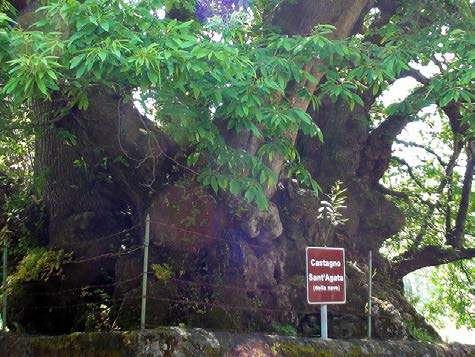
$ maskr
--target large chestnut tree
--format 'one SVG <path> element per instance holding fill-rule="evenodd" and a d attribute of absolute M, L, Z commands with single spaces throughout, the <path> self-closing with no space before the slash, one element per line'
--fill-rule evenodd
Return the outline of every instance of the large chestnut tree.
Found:
<path fill-rule="evenodd" d="M 213 328 L 299 331 L 318 335 L 318 309 L 305 304 L 305 246 L 312 245 L 342 246 L 347 249 L 348 304 L 330 308 L 332 337 L 360 337 L 366 334 L 365 320 L 368 252 L 373 250 L 375 261 L 373 321 L 376 337 L 438 337 L 403 295 L 402 277 L 423 267 L 454 264 L 460 290 L 471 277 L 474 257 L 472 184 L 475 158 L 473 103 L 473 10 L 469 1 L 342 0 L 242 1 L 82 0 L 2 1 L 0 16 L 0 62 L 1 130 L 2 236 L 11 245 L 11 326 L 33 332 L 59 333 L 90 328 L 131 328 L 137 325 L 139 288 L 142 254 L 107 255 L 141 243 L 146 213 L 151 214 L 151 264 L 157 273 L 151 278 L 148 320 L 151 325 L 185 323 Z M 418 82 L 401 101 L 385 106 L 380 96 L 397 81 L 409 76 Z M 435 115 L 439 124 L 428 142 L 406 140 L 399 134 L 417 120 L 430 126 Z M 426 152 L 417 164 L 394 152 L 395 144 Z M 450 299 L 444 299 L 463 315 L 466 306 Z M 37 305 L 70 306 L 66 309 L 36 309 Z M 102 239 L 130 229 L 127 238 Z M 106 287 L 89 292 L 88 286 L 102 284 Z M 73 293 L 55 294 L 65 288 Z M 437 114 L 428 117 L 427 107 Z"/>

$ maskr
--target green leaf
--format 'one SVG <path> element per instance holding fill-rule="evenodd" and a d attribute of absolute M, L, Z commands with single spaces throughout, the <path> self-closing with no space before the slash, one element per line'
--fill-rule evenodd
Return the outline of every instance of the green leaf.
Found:
<path fill-rule="evenodd" d="M 248 188 L 245 193 L 245 198 L 246 198 L 248 202 L 253 202 L 253 201 L 256 196 L 256 188 L 252 186 Z"/>
<path fill-rule="evenodd" d="M 241 191 L 241 186 L 239 182 L 237 180 L 233 179 L 230 182 L 230 192 L 235 195 L 238 195 Z"/>
<path fill-rule="evenodd" d="M 48 91 L 45 84 L 44 79 L 37 79 L 36 82 L 37 86 L 41 93 L 45 95 L 46 96 L 48 95 Z"/>
<path fill-rule="evenodd" d="M 294 112 L 300 120 L 304 123 L 310 124 L 313 122 L 311 117 L 304 111 L 298 108 L 294 109 Z"/>
<path fill-rule="evenodd" d="M 266 197 L 262 191 L 260 190 L 256 193 L 255 200 L 255 201 L 257 205 L 260 210 L 264 210 L 268 209 L 269 205 L 269 203 Z"/>
<path fill-rule="evenodd" d="M 219 185 L 217 180 L 216 177 L 217 176 L 211 176 L 210 179 L 210 184 L 215 193 L 217 193 L 219 189 Z"/>
<path fill-rule="evenodd" d="M 103 51 L 100 51 L 98 54 L 98 55 L 102 62 L 104 62 L 107 56 L 107 53 Z"/>
<path fill-rule="evenodd" d="M 110 28 L 110 22 L 109 24 L 108 20 L 104 20 L 99 23 L 101 28 L 105 31 L 108 32 Z"/>
<path fill-rule="evenodd" d="M 71 59 L 70 64 L 70 69 L 73 69 L 78 66 L 85 57 L 85 54 L 80 54 Z"/>
<path fill-rule="evenodd" d="M 78 108 L 81 110 L 85 110 L 87 109 L 89 105 L 89 101 L 87 96 L 84 94 L 82 95 L 80 95 L 78 101 Z"/>

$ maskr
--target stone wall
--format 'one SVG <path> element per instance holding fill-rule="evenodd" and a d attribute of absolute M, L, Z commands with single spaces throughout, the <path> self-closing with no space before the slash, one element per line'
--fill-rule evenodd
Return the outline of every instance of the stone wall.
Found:
<path fill-rule="evenodd" d="M 43 357 L 54 357 L 99 356 L 103 357 L 140 356 L 235 356 L 243 357 L 268 356 L 314 356 L 321 357 L 394 356 L 421 357 L 444 356 L 458 357 L 475 356 L 475 345 L 447 344 L 439 344 L 410 341 L 344 340 L 330 340 L 324 341 L 314 338 L 298 338 L 259 334 L 235 334 L 223 332 L 212 332 L 201 329 L 190 329 L 174 327 L 165 327 L 147 331 L 82 333 L 60 336 L 30 336 L 10 334 L 0 334 L 0 357 L 18 357 L 28 356 Z"/>

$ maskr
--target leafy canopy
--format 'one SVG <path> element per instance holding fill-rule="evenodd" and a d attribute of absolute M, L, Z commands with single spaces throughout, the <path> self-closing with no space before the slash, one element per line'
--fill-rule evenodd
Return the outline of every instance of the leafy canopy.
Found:
<path fill-rule="evenodd" d="M 3 12 L 0 16 L 0 65 L 2 93 L 5 100 L 18 107 L 39 99 L 50 99 L 60 93 L 67 98 L 69 107 L 87 108 L 89 91 L 95 86 L 111 87 L 130 99 L 134 91 L 144 100 L 153 100 L 155 121 L 178 142 L 193 149 L 187 164 L 199 168 L 201 182 L 215 190 L 227 190 L 234 194 L 241 194 L 261 208 L 268 206 L 264 189 L 276 185 L 277 175 L 265 164 L 278 155 L 286 160 L 287 172 L 315 190 L 319 187 L 300 162 L 299 155 L 284 133 L 300 129 L 303 133 L 323 139 L 320 130 L 305 111 L 294 107 L 286 99 L 286 90 L 293 86 L 300 97 L 309 99 L 316 108 L 324 97 L 345 100 L 351 108 L 364 103 L 359 95 L 370 87 L 376 93 L 403 70 L 408 68 L 408 62 L 421 48 L 401 48 L 399 29 L 389 26 L 384 27 L 385 46 L 370 45 L 357 36 L 343 41 L 327 39 L 333 28 L 327 25 L 318 25 L 310 36 L 286 36 L 264 24 L 261 11 L 266 7 L 258 2 L 252 13 L 247 12 L 235 13 L 226 22 L 216 17 L 203 24 L 193 18 L 183 21 L 157 15 L 159 10 L 177 6 L 175 2 L 154 0 L 133 2 L 118 0 L 82 1 L 70 0 L 66 1 L 49 1 L 36 12 L 38 20 L 26 30 L 17 25 Z M 251 132 L 261 143 L 255 154 L 231 147 L 222 128 L 236 133 Z M 309 93 L 297 83 L 317 80 L 303 67 L 312 57 L 318 57 L 326 80 L 316 93 Z M 449 93 L 440 100 L 445 102 L 467 96 L 464 92 Z M 425 93 L 424 104 L 439 87 L 446 84 L 442 79 Z M 190 13 L 193 6 L 191 2 L 184 2 L 179 6 Z M 465 36 L 461 32 L 452 34 L 459 40 Z"/>

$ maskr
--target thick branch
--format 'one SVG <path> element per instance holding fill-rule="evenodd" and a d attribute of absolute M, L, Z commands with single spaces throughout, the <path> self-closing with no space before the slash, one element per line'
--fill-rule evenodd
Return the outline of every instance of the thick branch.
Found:
<path fill-rule="evenodd" d="M 467 145 L 467 164 L 463 182 L 461 199 L 457 216 L 454 229 L 452 232 L 448 232 L 447 242 L 454 247 L 459 248 L 463 245 L 463 240 L 465 224 L 467 216 L 474 173 L 475 161 L 475 141 L 473 141 Z"/>
<path fill-rule="evenodd" d="M 387 169 L 391 158 L 391 152 L 392 145 L 398 136 L 407 124 L 415 120 L 419 119 L 416 114 L 421 109 L 429 103 L 423 99 L 427 97 L 426 87 L 422 86 L 410 94 L 406 101 L 410 103 L 413 102 L 414 107 L 411 109 L 411 113 L 397 113 L 390 116 L 371 132 L 361 155 L 362 159 L 360 168 L 358 170 L 358 176 L 365 178 L 371 183 L 376 183 L 382 176 Z M 452 117 L 457 116 L 453 121 L 460 122 L 458 108 L 456 113 L 452 113 Z M 449 110 L 448 106 L 443 110 Z"/>
<path fill-rule="evenodd" d="M 396 114 L 389 117 L 370 133 L 362 155 L 361 166 L 357 173 L 362 177 L 366 177 L 370 182 L 375 183 L 380 179 L 389 166 L 392 145 L 396 138 L 402 131 L 407 124 L 416 119 L 415 113 L 425 104 L 422 100 L 418 108 L 414 108 L 413 115 L 406 115 Z M 461 121 L 460 108 L 459 103 L 449 103 L 446 107 L 442 108 L 449 119 L 450 124 L 454 133 L 459 134 L 463 134 L 469 126 Z M 424 87 L 430 84 L 431 79 L 426 77 L 419 71 L 413 68 L 411 68 L 400 73 L 398 77 L 411 76 L 424 85 L 413 92 L 410 96 L 416 99 L 420 96 L 424 95 Z M 420 147 L 432 154 L 435 155 L 441 165 L 445 166 L 444 161 L 432 150 L 421 145 L 399 141 L 405 145 L 410 145 Z"/>
<path fill-rule="evenodd" d="M 379 18 L 377 23 L 377 27 L 380 27 L 387 23 L 392 16 L 396 11 L 399 5 L 400 5 L 398 0 L 379 0 L 376 4 L 377 8 L 379 9 L 381 13 L 380 18 Z"/>
<path fill-rule="evenodd" d="M 377 183 L 379 180 L 387 169 L 391 158 L 391 152 L 392 145 L 395 139 L 402 131 L 407 124 L 415 119 L 413 116 L 395 114 L 387 119 L 371 132 L 364 147 L 362 154 L 361 164 L 358 170 L 358 176 L 366 178 L 371 183 Z"/>
<path fill-rule="evenodd" d="M 284 33 L 293 35 L 297 34 L 304 35 L 309 35 L 317 24 L 333 24 L 336 28 L 336 37 L 340 38 L 348 35 L 356 22 L 360 16 L 361 12 L 368 2 L 367 0 L 358 0 L 351 3 L 341 0 L 335 1 L 317 0 L 299 0 L 297 1 L 283 1 L 276 10 L 271 20 L 271 24 L 281 29 Z"/>
<path fill-rule="evenodd" d="M 276 11 L 276 13 L 272 20 L 272 24 L 281 28 L 285 33 L 294 34 L 309 34 L 317 24 L 332 24 L 336 28 L 331 37 L 335 39 L 340 39 L 349 35 L 354 25 L 365 8 L 369 0 L 358 0 L 354 1 L 349 4 L 345 1 L 331 1 L 300 0 L 295 2 L 285 2 Z M 313 59 L 306 65 L 306 69 L 316 78 L 316 81 L 306 81 L 303 85 L 309 93 L 313 93 L 324 74 L 318 71 L 319 60 Z M 293 107 L 306 111 L 310 102 L 309 99 L 303 99 L 293 92 L 288 99 Z M 284 161 L 282 157 L 276 157 L 269 165 L 276 173 L 280 174 Z M 298 132 L 297 130 L 289 130 L 285 135 L 289 138 L 292 143 L 295 143 Z M 275 187 L 267 193 L 270 197 L 275 191 Z M 304 18 L 300 14 L 305 14 Z"/>
<path fill-rule="evenodd" d="M 468 122 L 463 124 L 462 117 L 460 113 L 460 103 L 450 102 L 446 107 L 442 108 L 444 112 L 447 116 L 449 118 L 449 122 L 451 126 L 452 131 L 456 134 L 464 134 L 468 130 L 469 126 Z"/>
<path fill-rule="evenodd" d="M 409 76 L 415 79 L 420 83 L 426 85 L 428 85 L 430 82 L 430 78 L 425 77 L 421 72 L 413 68 L 410 68 L 410 69 L 403 71 L 400 74 L 400 78 Z"/>
<path fill-rule="evenodd" d="M 397 263 L 394 264 L 394 276 L 397 278 L 401 278 L 413 271 L 430 266 L 436 266 L 464 259 L 469 259 L 475 257 L 475 248 L 463 249 L 445 248 L 437 246 L 427 246 L 418 250 L 407 252 L 397 259 Z"/>

